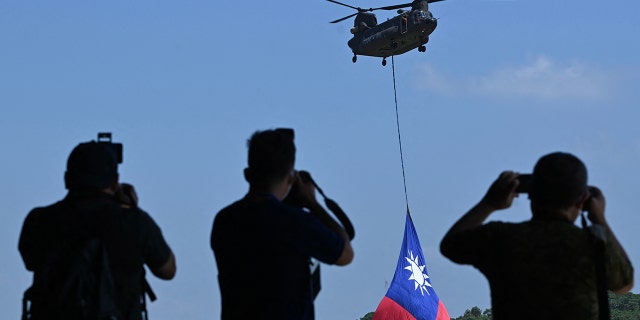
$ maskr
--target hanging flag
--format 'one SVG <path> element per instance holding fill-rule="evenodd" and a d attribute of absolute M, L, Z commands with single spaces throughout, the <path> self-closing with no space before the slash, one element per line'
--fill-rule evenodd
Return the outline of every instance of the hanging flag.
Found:
<path fill-rule="evenodd" d="M 443 304 L 439 299 L 432 286 L 429 278 L 423 253 L 410 214 L 407 213 L 403 243 L 393 279 L 387 292 L 375 312 L 373 320 L 451 320 Z"/>

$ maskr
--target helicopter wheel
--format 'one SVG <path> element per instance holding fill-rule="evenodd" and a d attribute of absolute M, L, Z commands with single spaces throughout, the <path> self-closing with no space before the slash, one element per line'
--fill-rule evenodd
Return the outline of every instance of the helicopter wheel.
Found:
<path fill-rule="evenodd" d="M 418 51 L 421 52 L 426 52 L 426 46 L 422 45 L 418 47 Z"/>
<path fill-rule="evenodd" d="M 352 62 L 355 63 L 356 63 L 357 59 L 357 57 L 355 54 L 352 58 Z"/>
<path fill-rule="evenodd" d="M 383 58 L 382 62 L 382 66 L 386 66 L 387 63 L 386 58 Z"/>

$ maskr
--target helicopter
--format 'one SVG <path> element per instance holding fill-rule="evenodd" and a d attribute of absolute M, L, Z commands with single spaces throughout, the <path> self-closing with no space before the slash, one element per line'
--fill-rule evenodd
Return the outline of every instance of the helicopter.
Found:
<path fill-rule="evenodd" d="M 429 40 L 429 36 L 437 28 L 437 21 L 428 9 L 428 3 L 443 1 L 444 0 L 415 0 L 410 3 L 375 8 L 363 9 L 333 0 L 326 0 L 331 2 L 357 10 L 358 12 L 330 22 L 337 23 L 355 16 L 354 25 L 350 30 L 353 36 L 347 43 L 354 55 L 351 62 L 356 63 L 358 55 L 378 57 L 383 57 L 382 66 L 386 66 L 386 58 L 393 55 L 399 55 L 417 48 L 419 52 L 426 52 L 426 44 Z M 398 15 L 378 25 L 375 14 L 370 12 L 377 10 L 397 10 Z M 401 8 L 411 7 L 410 11 L 406 11 Z"/>

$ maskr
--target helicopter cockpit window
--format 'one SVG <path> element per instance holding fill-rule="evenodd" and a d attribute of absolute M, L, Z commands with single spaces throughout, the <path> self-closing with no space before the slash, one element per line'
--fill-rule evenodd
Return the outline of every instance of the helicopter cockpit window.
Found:
<path fill-rule="evenodd" d="M 415 11 L 415 18 L 418 20 L 424 20 L 433 19 L 433 18 L 432 14 L 428 11 Z"/>

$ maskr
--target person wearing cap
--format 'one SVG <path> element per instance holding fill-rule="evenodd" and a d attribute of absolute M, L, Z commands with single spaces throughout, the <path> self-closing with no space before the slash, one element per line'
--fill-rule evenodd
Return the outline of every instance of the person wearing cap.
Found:
<path fill-rule="evenodd" d="M 27 215 L 22 228 L 19 241 L 19 250 L 27 270 L 34 272 L 34 284 L 31 289 L 33 297 L 31 312 L 33 319 L 53 319 L 51 314 L 57 312 L 52 297 L 41 296 L 36 280 L 46 277 L 51 261 L 55 261 L 65 254 L 66 248 L 77 246 L 93 238 L 100 239 L 106 250 L 117 298 L 117 307 L 122 314 L 122 319 L 140 320 L 144 309 L 142 296 L 147 289 L 144 277 L 144 264 L 158 278 L 168 280 L 172 279 L 176 272 L 175 257 L 162 235 L 160 228 L 146 212 L 137 207 L 137 196 L 131 185 L 126 185 L 121 189 L 119 182 L 116 157 L 105 144 L 93 141 L 80 144 L 74 148 L 68 159 L 64 180 L 68 193 L 64 199 L 48 206 L 35 208 Z"/>
<path fill-rule="evenodd" d="M 213 223 L 210 244 L 216 259 L 222 308 L 221 320 L 265 319 L 298 320 L 314 320 L 313 287 L 310 272 L 310 257 L 325 263 L 343 266 L 351 262 L 354 254 L 349 237 L 343 227 L 331 217 L 317 201 L 315 195 L 315 187 L 311 181 L 301 179 L 301 175 L 294 170 L 295 152 L 292 129 L 276 129 L 255 132 L 248 143 L 248 166 L 243 173 L 249 184 L 249 191 L 243 198 L 218 212 Z"/>
<path fill-rule="evenodd" d="M 572 154 L 555 152 L 541 157 L 535 165 L 530 181 L 525 188 L 520 189 L 525 180 L 520 174 L 510 171 L 503 172 L 492 184 L 484 197 L 452 226 L 443 239 L 440 246 L 442 254 L 457 264 L 472 264 L 487 277 L 491 291 L 492 315 L 493 320 L 564 319 L 597 320 L 608 314 L 607 289 L 620 294 L 627 292 L 633 287 L 633 268 L 625 251 L 614 235 L 605 217 L 605 198 L 599 188 L 587 185 L 587 170 L 582 161 Z M 518 223 L 511 223 L 496 221 L 483 223 L 493 212 L 510 207 L 518 192 L 528 192 L 532 216 L 530 220 Z M 584 230 L 573 224 L 583 211 L 587 211 L 592 225 L 588 229 L 583 215 Z"/>

